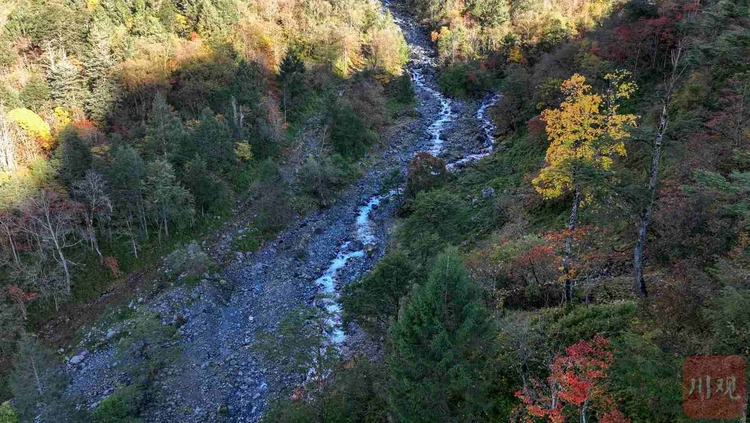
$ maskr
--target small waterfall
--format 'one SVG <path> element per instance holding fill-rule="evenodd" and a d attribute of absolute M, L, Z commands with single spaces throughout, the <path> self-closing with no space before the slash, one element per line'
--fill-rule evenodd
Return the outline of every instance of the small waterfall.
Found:
<path fill-rule="evenodd" d="M 487 115 L 487 111 L 496 104 L 501 98 L 501 94 L 488 94 L 483 100 L 481 105 L 478 109 L 475 116 L 480 123 L 480 127 L 484 135 L 484 146 L 479 152 L 470 154 L 447 165 L 448 171 L 453 171 L 469 164 L 477 161 L 491 154 L 494 148 L 494 134 L 496 127 Z"/>
<path fill-rule="evenodd" d="M 365 257 L 367 249 L 375 245 L 377 241 L 374 231 L 374 224 L 370 216 L 371 212 L 378 206 L 382 200 L 390 197 L 399 192 L 398 190 L 392 190 L 384 195 L 378 195 L 370 198 L 365 205 L 359 207 L 356 222 L 356 240 L 363 246 L 355 251 L 351 250 L 352 242 L 348 241 L 340 246 L 337 254 L 321 277 L 315 280 L 320 292 L 319 305 L 325 308 L 329 316 L 327 323 L 332 329 L 328 336 L 331 343 L 339 346 L 345 338 L 341 320 L 341 307 L 338 301 L 339 294 L 336 284 L 340 270 L 344 268 L 351 259 Z"/>
<path fill-rule="evenodd" d="M 452 101 L 443 95 L 437 90 L 430 87 L 424 82 L 424 77 L 418 68 L 411 72 L 414 84 L 417 88 L 426 92 L 439 101 L 440 105 L 440 110 L 438 118 L 427 128 L 426 132 L 430 138 L 430 146 L 427 151 L 436 157 L 442 153 L 444 141 L 441 137 L 442 133 L 447 126 L 452 123 L 456 116 L 452 109 Z"/>

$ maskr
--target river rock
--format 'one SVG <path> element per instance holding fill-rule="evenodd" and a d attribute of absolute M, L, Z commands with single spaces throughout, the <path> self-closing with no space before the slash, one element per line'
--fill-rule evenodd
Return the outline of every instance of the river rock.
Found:
<path fill-rule="evenodd" d="M 357 251 L 363 250 L 364 248 L 364 244 L 360 241 L 357 240 L 350 242 L 348 246 L 348 251 L 352 252 Z"/>
<path fill-rule="evenodd" d="M 69 363 L 73 365 L 75 365 L 79 364 L 85 359 L 85 355 L 84 354 L 80 354 L 70 358 Z"/>
<path fill-rule="evenodd" d="M 489 187 L 482 190 L 482 196 L 484 199 L 493 198 L 496 196 L 496 193 L 493 187 Z"/>

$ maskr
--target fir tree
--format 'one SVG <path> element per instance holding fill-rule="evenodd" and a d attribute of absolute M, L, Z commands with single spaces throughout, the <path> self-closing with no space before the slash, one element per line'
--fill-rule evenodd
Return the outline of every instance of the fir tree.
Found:
<path fill-rule="evenodd" d="M 109 38 L 102 22 L 94 22 L 91 26 L 87 41 L 88 47 L 85 53 L 84 60 L 85 79 L 87 91 L 84 103 L 85 109 L 89 117 L 98 122 L 103 121 L 111 110 L 115 100 L 115 85 L 111 78 L 111 70 L 115 63 L 111 50 Z"/>
<path fill-rule="evenodd" d="M 93 158 L 90 148 L 85 141 L 81 139 L 75 129 L 69 128 L 63 132 L 60 145 L 58 148 L 58 153 L 60 160 L 59 174 L 65 183 L 70 186 L 74 182 L 82 178 L 91 167 Z"/>
<path fill-rule="evenodd" d="M 148 119 L 145 142 L 146 146 L 146 152 L 148 156 L 154 158 L 158 157 L 169 160 L 174 160 L 179 149 L 186 136 L 184 128 L 181 119 L 173 112 L 171 107 L 162 93 L 158 92 L 154 98 L 151 112 Z"/>
<path fill-rule="evenodd" d="M 229 171 L 236 162 L 236 156 L 231 132 L 224 122 L 219 120 L 210 109 L 204 109 L 201 116 L 199 125 L 191 136 L 185 139 L 180 153 L 182 160 L 192 160 L 197 154 L 205 159 L 209 170 L 214 171 Z"/>
<path fill-rule="evenodd" d="M 80 107 L 83 93 L 80 74 L 78 69 L 68 58 L 65 52 L 55 53 L 54 50 L 50 50 L 47 72 L 47 77 L 50 88 L 50 92 L 53 100 L 61 106 L 73 108 Z"/>
<path fill-rule="evenodd" d="M 154 223 L 158 226 L 160 234 L 164 233 L 165 237 L 169 237 L 169 223 L 175 223 L 184 225 L 190 223 L 194 215 L 194 198 L 176 179 L 173 167 L 167 162 L 160 159 L 148 164 L 146 183 L 146 206 Z"/>
<path fill-rule="evenodd" d="M 390 329 L 392 349 L 388 357 L 388 363 L 392 378 L 388 387 L 388 400 L 399 421 L 406 422 L 442 422 L 485 421 L 489 420 L 488 410 L 492 405 L 486 371 L 489 365 L 488 348 L 494 333 L 482 304 L 480 290 L 468 277 L 455 249 L 438 255 L 425 285 L 416 290 L 411 300 L 402 307 L 397 321 Z"/>
<path fill-rule="evenodd" d="M 146 170 L 143 161 L 135 149 L 126 145 L 120 145 L 113 150 L 113 161 L 107 169 L 107 174 L 112 195 L 114 219 L 120 233 L 128 236 L 133 248 L 133 253 L 137 258 L 138 252 L 137 234 L 139 231 L 148 238 L 148 227 L 144 199 L 144 182 Z"/>

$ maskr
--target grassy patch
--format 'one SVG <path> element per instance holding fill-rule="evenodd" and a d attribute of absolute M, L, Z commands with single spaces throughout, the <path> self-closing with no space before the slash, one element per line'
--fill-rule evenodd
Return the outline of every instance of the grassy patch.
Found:
<path fill-rule="evenodd" d="M 260 233 L 256 228 L 248 228 L 239 235 L 235 235 L 232 240 L 232 251 L 243 252 L 243 253 L 256 251 L 260 246 L 262 241 Z"/>

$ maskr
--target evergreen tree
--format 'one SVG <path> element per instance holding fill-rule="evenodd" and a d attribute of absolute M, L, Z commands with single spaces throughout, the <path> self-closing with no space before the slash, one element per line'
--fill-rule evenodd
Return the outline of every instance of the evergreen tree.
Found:
<path fill-rule="evenodd" d="M 165 237 L 169 237 L 169 222 L 181 225 L 190 223 L 195 213 L 193 196 L 176 179 L 175 173 L 171 164 L 163 160 L 157 160 L 148 164 L 147 175 L 145 187 L 146 191 L 145 204 L 152 220 L 159 228 L 159 234 L 164 233 Z"/>
<path fill-rule="evenodd" d="M 304 74 L 306 69 L 304 63 L 296 52 L 291 51 L 286 54 L 280 65 L 278 80 L 281 91 L 283 112 L 285 121 L 293 121 L 299 117 L 303 111 L 304 99 L 305 93 Z"/>
<path fill-rule="evenodd" d="M 345 101 L 341 101 L 333 110 L 333 115 L 331 131 L 331 139 L 333 148 L 335 152 L 349 158 L 358 158 L 364 155 L 368 148 L 374 141 L 375 135 L 367 129 L 362 121 L 357 115 L 349 103 Z"/>
<path fill-rule="evenodd" d="M 59 175 L 68 186 L 77 180 L 81 179 L 85 174 L 87 170 L 91 169 L 93 157 L 90 148 L 85 141 L 80 138 L 76 130 L 70 127 L 63 132 L 58 150 L 58 154 L 60 161 Z"/>
<path fill-rule="evenodd" d="M 255 62 L 250 63 L 242 60 L 235 71 L 232 89 L 232 93 L 241 105 L 247 105 L 254 106 L 259 102 L 263 93 L 267 88 L 268 82 L 265 77 L 264 72 L 261 66 Z"/>
<path fill-rule="evenodd" d="M 181 158 L 186 161 L 191 160 L 198 155 L 205 159 L 209 170 L 216 171 L 228 172 L 237 161 L 231 132 L 226 124 L 218 119 L 210 109 L 204 109 L 200 118 L 200 123 L 192 135 L 186 140 L 181 149 Z"/>
<path fill-rule="evenodd" d="M 415 291 L 411 300 L 402 307 L 397 321 L 390 329 L 392 346 L 388 359 L 391 376 L 388 401 L 400 422 L 454 422 L 487 421 L 491 418 L 490 382 L 486 371 L 489 366 L 489 351 L 494 332 L 482 303 L 480 290 L 467 276 L 456 250 L 449 250 L 438 256 L 425 285 Z"/>
<path fill-rule="evenodd" d="M 112 195 L 114 219 L 120 233 L 124 234 L 129 238 L 133 248 L 134 256 L 138 256 L 137 235 L 139 231 L 148 237 L 148 229 L 145 206 L 143 195 L 144 191 L 144 182 L 146 170 L 143 161 L 135 149 L 126 145 L 118 145 L 113 152 L 113 161 L 107 169 L 107 174 Z"/>
<path fill-rule="evenodd" d="M 148 123 L 146 129 L 145 147 L 147 156 L 153 158 L 160 158 L 168 160 L 175 160 L 179 150 L 186 137 L 185 130 L 181 120 L 178 115 L 174 112 L 164 96 L 161 92 L 157 92 L 154 98 L 151 112 L 148 118 Z"/>
<path fill-rule="evenodd" d="M 225 182 L 209 171 L 205 160 L 198 156 L 186 164 L 183 174 L 182 180 L 195 198 L 196 209 L 202 213 L 207 212 L 219 214 L 227 212 L 231 206 L 232 202 L 231 191 Z"/>
<path fill-rule="evenodd" d="M 50 88 L 51 97 L 57 104 L 64 107 L 75 108 L 80 107 L 83 93 L 80 74 L 78 69 L 68 58 L 65 52 L 57 53 L 50 49 L 47 72 L 47 78 Z"/>
<path fill-rule="evenodd" d="M 391 322 L 397 315 L 401 300 L 409 291 L 417 279 L 416 268 L 403 252 L 397 251 L 385 256 L 375 267 L 372 272 L 366 275 L 356 282 L 344 287 L 341 300 L 344 310 L 345 327 L 350 320 L 356 320 L 357 324 L 369 331 L 379 334 L 385 334 Z"/>
<path fill-rule="evenodd" d="M 84 103 L 85 109 L 89 117 L 98 122 L 102 122 L 111 110 L 115 100 L 115 85 L 111 78 L 111 70 L 115 63 L 106 29 L 103 22 L 94 21 L 88 35 L 88 44 L 84 59 L 84 68 L 86 75 L 86 85 L 87 91 Z"/>

